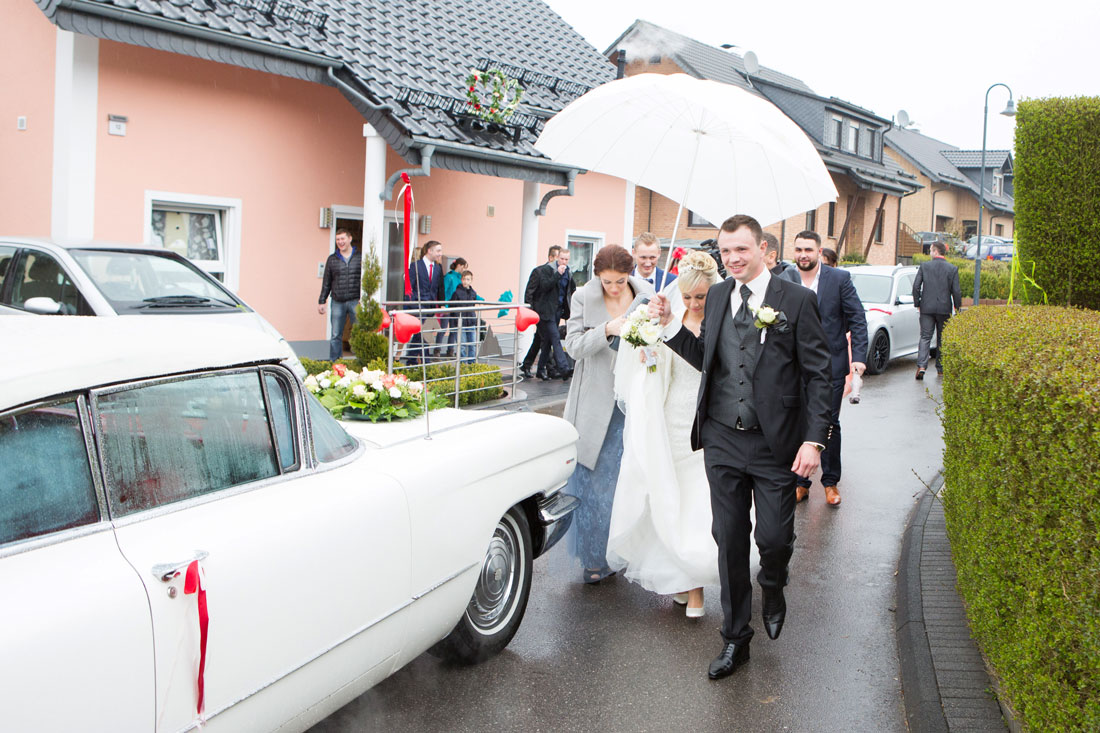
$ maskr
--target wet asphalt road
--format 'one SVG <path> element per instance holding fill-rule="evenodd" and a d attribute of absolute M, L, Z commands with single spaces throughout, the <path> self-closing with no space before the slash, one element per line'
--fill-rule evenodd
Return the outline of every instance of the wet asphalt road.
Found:
<path fill-rule="evenodd" d="M 895 572 L 905 521 L 924 486 L 942 465 L 942 437 L 936 410 L 941 386 L 935 375 L 921 383 L 914 380 L 915 358 L 897 359 L 884 374 L 865 379 L 862 404 L 842 407 L 844 473 L 840 486 L 843 502 L 837 510 L 826 505 L 820 484 L 815 481 L 809 501 L 798 506 L 786 625 L 779 640 L 768 640 L 759 621 L 760 590 L 754 587 L 752 661 L 724 681 L 708 681 L 705 667 L 720 649 L 718 588 L 706 588 L 706 618 L 686 619 L 681 608 L 618 577 L 596 586 L 581 585 L 562 544 L 535 562 L 534 585 L 523 624 L 509 647 L 499 656 L 477 667 L 453 667 L 425 654 L 315 727 L 313 733 L 389 731 L 905 731 L 894 628 Z"/>

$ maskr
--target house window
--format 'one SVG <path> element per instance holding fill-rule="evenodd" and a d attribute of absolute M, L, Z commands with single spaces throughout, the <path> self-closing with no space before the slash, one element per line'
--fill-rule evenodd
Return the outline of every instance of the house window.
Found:
<path fill-rule="evenodd" d="M 690 228 L 716 228 L 715 225 L 689 209 L 688 214 L 688 222 L 687 226 Z"/>
<path fill-rule="evenodd" d="M 885 218 L 885 212 L 883 209 L 876 218 L 874 233 L 874 242 L 880 244 L 883 242 L 883 226 Z"/>
<path fill-rule="evenodd" d="M 857 151 L 860 134 L 859 125 L 852 123 L 847 130 L 847 136 L 845 148 L 846 151 L 854 153 Z"/>
<path fill-rule="evenodd" d="M 870 130 L 865 130 L 863 135 L 860 136 L 859 141 L 859 150 L 858 154 L 862 157 L 871 158 L 872 156 L 874 137 L 874 131 Z"/>
<path fill-rule="evenodd" d="M 186 258 L 198 267 L 225 284 L 232 290 L 237 290 L 239 279 L 237 268 L 239 257 L 241 203 L 239 199 L 231 199 L 146 191 L 146 241 L 154 245 L 166 248 Z"/>
<path fill-rule="evenodd" d="M 811 210 L 806 212 L 805 230 L 816 231 L 816 210 Z"/>
<path fill-rule="evenodd" d="M 832 147 L 840 148 L 843 134 L 843 119 L 835 116 L 826 120 L 826 144 Z"/>
<path fill-rule="evenodd" d="M 1004 233 L 1004 226 L 1001 224 L 995 224 L 995 235 L 1001 237 Z"/>
<path fill-rule="evenodd" d="M 566 243 L 570 253 L 570 261 L 569 265 L 574 282 L 580 287 L 589 281 L 592 277 L 592 265 L 595 253 L 602 245 L 603 237 L 569 234 Z"/>
<path fill-rule="evenodd" d="M 835 237 L 835 221 L 836 203 L 831 201 L 828 205 L 827 236 L 831 237 Z"/>
<path fill-rule="evenodd" d="M 999 195 L 1002 193 L 1003 185 L 1003 176 L 1000 174 L 994 173 L 992 179 L 992 193 L 995 195 Z"/>

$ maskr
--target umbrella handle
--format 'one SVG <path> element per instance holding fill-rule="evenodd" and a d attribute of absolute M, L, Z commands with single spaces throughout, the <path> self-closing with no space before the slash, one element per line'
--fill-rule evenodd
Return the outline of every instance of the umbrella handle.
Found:
<path fill-rule="evenodd" d="M 696 144 L 684 193 L 680 198 L 678 210 L 666 260 L 665 267 L 660 276 L 656 292 L 662 293 L 665 282 L 666 276 L 671 264 L 672 254 L 676 246 L 676 237 L 680 220 L 684 206 L 684 201 L 688 193 L 693 177 L 701 141 L 702 132 L 696 130 Z"/>

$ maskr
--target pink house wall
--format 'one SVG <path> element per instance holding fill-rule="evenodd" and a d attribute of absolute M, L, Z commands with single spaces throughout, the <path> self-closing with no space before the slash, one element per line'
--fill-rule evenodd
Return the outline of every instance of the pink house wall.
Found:
<path fill-rule="evenodd" d="M 5 0 L 0 25 L 0 97 L 0 157 L 5 173 L 0 179 L 0 233 L 7 235 L 46 236 L 50 233 L 53 151 L 53 109 L 55 66 L 56 30 L 32 1 Z M 27 117 L 27 130 L 17 131 L 16 120 L 21 116 Z"/>
<path fill-rule="evenodd" d="M 316 277 L 317 263 L 326 259 L 329 248 L 329 231 L 318 226 L 318 209 L 338 202 L 361 206 L 364 169 L 363 119 L 333 88 L 297 80 L 104 40 L 100 46 L 99 128 L 97 132 L 96 237 L 137 243 L 143 238 L 145 190 L 242 199 L 242 213 L 239 294 L 277 327 L 289 341 L 324 338 L 325 320 L 315 309 L 321 281 Z M 125 115 L 129 119 L 126 137 L 107 135 L 107 114 Z"/>

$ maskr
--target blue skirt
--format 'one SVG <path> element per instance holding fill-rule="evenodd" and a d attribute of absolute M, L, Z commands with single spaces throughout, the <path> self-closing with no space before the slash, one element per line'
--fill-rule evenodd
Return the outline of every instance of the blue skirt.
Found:
<path fill-rule="evenodd" d="M 572 494 L 581 501 L 574 513 L 569 546 L 573 555 L 580 560 L 583 568 L 590 571 L 600 571 L 601 578 L 611 573 L 607 567 L 606 552 L 611 515 L 623 451 L 624 414 L 616 407 L 613 412 L 594 470 L 578 464 L 565 489 L 566 493 Z"/>

